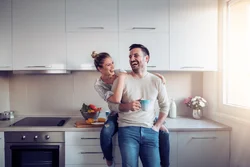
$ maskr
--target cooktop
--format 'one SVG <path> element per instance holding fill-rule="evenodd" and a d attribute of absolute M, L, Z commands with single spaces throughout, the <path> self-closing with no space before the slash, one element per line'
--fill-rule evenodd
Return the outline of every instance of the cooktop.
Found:
<path fill-rule="evenodd" d="M 62 126 L 71 118 L 69 117 L 28 117 L 24 118 L 18 121 L 11 125 L 9 126 Z"/>

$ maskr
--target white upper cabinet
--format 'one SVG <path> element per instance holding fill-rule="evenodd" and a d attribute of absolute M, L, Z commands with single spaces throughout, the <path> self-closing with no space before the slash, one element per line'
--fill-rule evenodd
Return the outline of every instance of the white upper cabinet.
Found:
<path fill-rule="evenodd" d="M 170 70 L 174 70 L 193 71 L 213 71 L 217 70 L 217 56 L 218 58 L 217 49 L 217 33 L 218 29 L 217 25 L 218 17 L 218 0 L 170 0 Z"/>
<path fill-rule="evenodd" d="M 168 32 L 169 28 L 169 0 L 156 0 L 158 1 L 150 0 L 119 0 L 119 27 L 120 31 L 141 31 L 152 32 L 150 31 L 157 32 Z"/>
<path fill-rule="evenodd" d="M 38 70 L 61 69 L 66 69 L 66 46 L 65 23 L 65 0 L 13 0 L 13 65 L 14 70 Z"/>
<path fill-rule="evenodd" d="M 101 52 L 105 52 L 109 53 L 112 57 L 117 67 L 119 66 L 118 45 L 118 10 L 117 6 L 118 4 L 117 0 L 66 0 L 66 20 L 67 42 L 67 68 L 70 70 L 95 70 L 94 61 L 91 55 L 92 51 Z"/>
<path fill-rule="evenodd" d="M 84 31 L 117 31 L 118 29 L 118 15 L 117 0 L 66 0 L 66 30 L 67 32 Z"/>
<path fill-rule="evenodd" d="M 127 70 L 131 70 L 131 68 L 129 62 L 129 46 L 132 44 L 141 44 L 148 48 L 148 49 L 150 53 L 150 59 L 148 65 L 148 70 L 151 71 L 161 71 L 168 70 L 169 68 L 169 43 L 168 38 L 169 40 L 169 34 L 167 33 L 137 32 L 123 32 L 125 33 L 120 33 L 119 42 L 119 51 L 121 68 Z"/>
<path fill-rule="evenodd" d="M 70 70 L 96 70 L 95 66 L 94 65 L 94 60 L 91 56 L 92 51 L 96 51 L 98 53 L 102 52 L 106 52 L 110 54 L 111 58 L 112 57 L 116 67 L 118 68 L 119 67 L 118 44 L 118 34 L 116 33 L 107 33 L 109 32 L 103 33 L 99 32 L 91 33 L 87 33 L 83 32 L 81 33 L 67 33 L 67 68 Z"/>
<path fill-rule="evenodd" d="M 0 3 L 0 71 L 8 70 L 12 70 L 12 62 L 11 43 L 11 0 L 1 0 Z"/>
<path fill-rule="evenodd" d="M 136 43 L 138 44 L 142 44 L 148 48 L 150 53 L 150 60 L 148 66 L 148 71 L 160 71 L 169 70 L 169 0 L 159 0 L 155 1 L 151 0 L 119 0 L 119 52 L 121 68 L 128 70 L 130 70 L 129 59 L 129 46 Z"/>

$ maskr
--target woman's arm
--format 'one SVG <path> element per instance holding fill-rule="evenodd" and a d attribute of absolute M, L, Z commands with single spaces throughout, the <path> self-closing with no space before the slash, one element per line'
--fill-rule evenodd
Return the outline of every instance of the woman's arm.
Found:
<path fill-rule="evenodd" d="M 117 87 L 115 88 L 114 93 L 114 94 L 110 96 L 107 100 L 110 102 L 116 103 L 120 103 L 121 100 L 124 87 L 125 77 L 126 79 L 127 74 L 125 73 L 121 73 L 118 77 Z"/>

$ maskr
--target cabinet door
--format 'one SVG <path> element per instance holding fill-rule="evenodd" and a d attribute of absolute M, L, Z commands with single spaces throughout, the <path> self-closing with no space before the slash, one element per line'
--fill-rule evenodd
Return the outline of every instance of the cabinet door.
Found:
<path fill-rule="evenodd" d="M 1 0 L 0 3 L 0 71 L 8 70 L 12 70 L 12 64 L 11 45 L 11 0 Z"/>
<path fill-rule="evenodd" d="M 111 57 L 112 57 L 116 67 L 119 68 L 118 44 L 118 33 L 108 32 L 83 32 L 79 33 L 67 33 L 67 68 L 73 70 L 96 70 L 95 66 L 94 65 L 94 60 L 91 56 L 92 51 L 96 51 L 97 53 L 101 52 L 105 52 L 109 53 Z"/>
<path fill-rule="evenodd" d="M 100 145 L 100 132 L 65 132 L 65 145 L 68 146 L 96 146 Z"/>
<path fill-rule="evenodd" d="M 106 162 L 107 161 L 103 159 L 103 154 L 100 146 L 66 146 L 65 149 L 65 164 L 73 164 L 71 165 L 77 164 L 75 165 L 80 164 L 90 165 L 105 164 Z"/>
<path fill-rule="evenodd" d="M 66 51 L 65 28 L 65 0 L 13 0 L 13 62 L 14 70 L 25 70 L 30 69 L 34 70 L 59 69 L 66 69 Z"/>
<path fill-rule="evenodd" d="M 117 4 L 117 0 L 66 0 L 66 28 L 67 32 L 78 31 L 117 31 L 118 29 L 118 17 Z"/>
<path fill-rule="evenodd" d="M 119 42 L 119 49 L 120 63 L 122 68 L 126 70 L 131 70 L 131 68 L 129 62 L 129 46 L 136 43 L 138 44 L 142 44 L 148 48 L 150 53 L 150 59 L 148 65 L 148 70 L 151 71 L 164 70 L 168 70 L 169 68 L 169 37 L 168 33 L 153 33 L 137 32 L 133 33 L 129 32 L 123 32 L 125 33 L 120 33 Z"/>
<path fill-rule="evenodd" d="M 218 29 L 217 25 L 218 15 L 218 0 L 170 0 L 170 70 L 197 71 L 213 71 L 217 70 L 217 33 Z"/>
<path fill-rule="evenodd" d="M 170 144 L 170 167 L 175 167 L 179 166 L 177 164 L 177 132 L 170 132 L 169 136 Z"/>
<path fill-rule="evenodd" d="M 228 167 L 229 165 L 229 132 L 225 132 L 215 131 L 213 132 L 182 132 L 178 133 L 178 167 L 212 167 L 210 166 L 217 167 Z"/>
<path fill-rule="evenodd" d="M 168 32 L 169 28 L 169 0 L 159 0 L 155 1 L 151 0 L 119 0 L 119 27 L 120 31 L 143 31 L 152 32 L 150 31 L 159 32 Z"/>

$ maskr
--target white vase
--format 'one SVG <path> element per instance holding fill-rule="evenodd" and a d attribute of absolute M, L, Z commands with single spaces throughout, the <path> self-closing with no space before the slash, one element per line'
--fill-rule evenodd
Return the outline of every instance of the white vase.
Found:
<path fill-rule="evenodd" d="M 193 111 L 192 115 L 194 119 L 201 119 L 202 115 L 202 110 L 198 109 L 193 109 Z"/>

